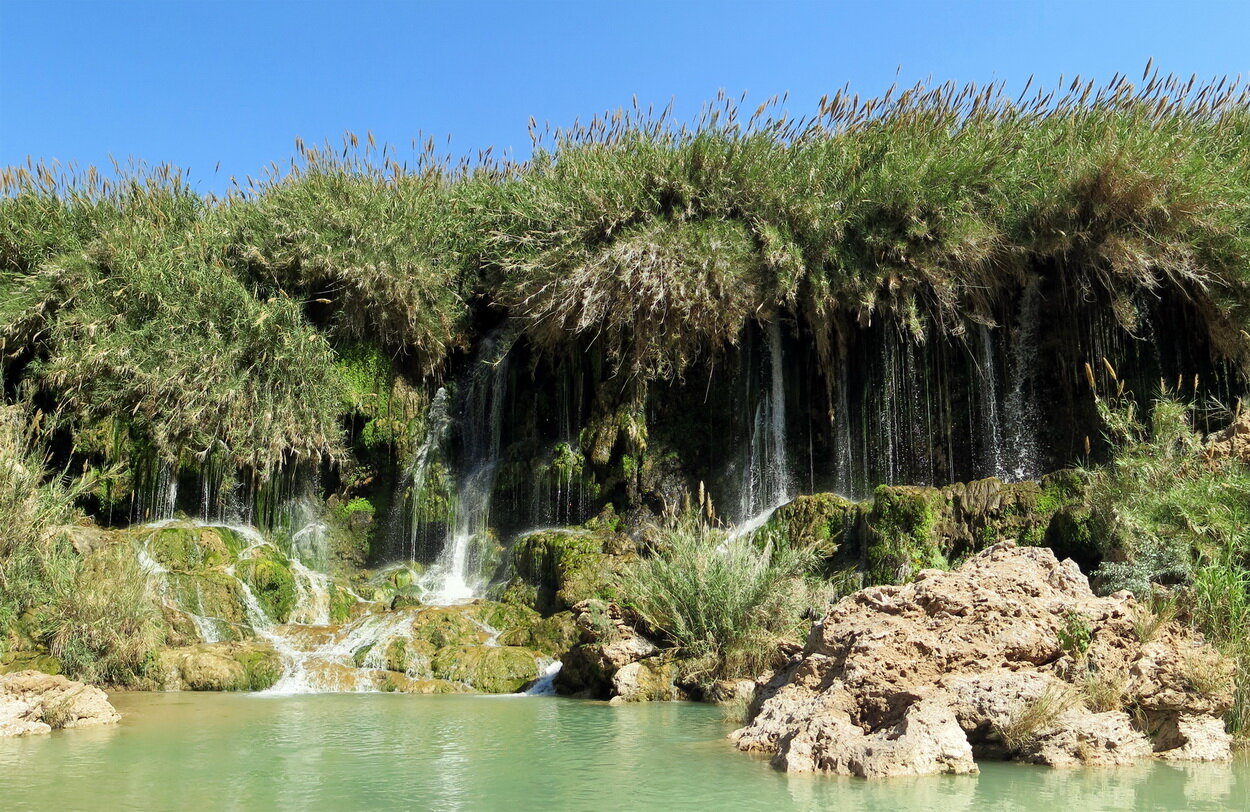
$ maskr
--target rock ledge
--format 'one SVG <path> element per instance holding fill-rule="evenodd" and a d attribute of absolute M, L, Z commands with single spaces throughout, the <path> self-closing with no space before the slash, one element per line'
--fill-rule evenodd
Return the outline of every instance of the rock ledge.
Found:
<path fill-rule="evenodd" d="M 977 772 L 976 758 L 1005 758 L 1055 766 L 1126 764 L 1152 756 L 1174 759 L 1228 760 L 1231 742 L 1220 717 L 1231 705 L 1231 664 L 1180 623 L 1143 624 L 1143 610 L 1128 593 L 1098 598 L 1072 560 L 1058 561 L 1048 548 L 1020 548 L 1009 542 L 986 549 L 953 571 L 924 570 L 911 584 L 866 588 L 837 603 L 812 629 L 803 652 L 759 689 L 746 726 L 730 735 L 740 749 L 772 753 L 774 766 L 792 772 L 822 772 L 869 777 Z"/>
<path fill-rule="evenodd" d="M 107 695 L 99 688 L 65 678 L 30 670 L 0 676 L 0 736 L 13 736 L 49 733 L 52 729 L 84 727 L 117 722 L 121 717 L 108 701 Z"/>

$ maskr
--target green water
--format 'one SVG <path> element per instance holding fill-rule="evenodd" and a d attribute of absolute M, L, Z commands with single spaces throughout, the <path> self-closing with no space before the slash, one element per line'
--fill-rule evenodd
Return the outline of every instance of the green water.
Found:
<path fill-rule="evenodd" d="M 715 708 L 678 702 L 619 707 L 555 698 L 370 695 L 257 696 L 176 694 L 117 694 L 113 701 L 125 715 L 121 725 L 0 741 L 0 809 L 433 809 L 577 810 L 654 809 L 1044 809 L 1250 809 L 1250 763 L 1175 766 L 1155 763 L 1127 769 L 1066 771 L 988 763 L 979 776 L 950 776 L 870 782 L 842 778 L 781 775 L 760 760 L 735 752 L 723 738 L 728 729 Z"/>

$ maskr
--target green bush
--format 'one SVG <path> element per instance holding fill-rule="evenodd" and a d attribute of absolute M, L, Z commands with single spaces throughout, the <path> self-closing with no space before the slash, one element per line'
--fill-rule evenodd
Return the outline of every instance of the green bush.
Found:
<path fill-rule="evenodd" d="M 664 534 L 659 553 L 636 562 L 625 570 L 621 590 L 627 601 L 653 631 L 659 633 L 693 659 L 704 658 L 710 663 L 706 670 L 728 677 L 752 674 L 767 662 L 779 642 L 796 640 L 802 624 L 800 615 L 815 599 L 805 577 L 817 561 L 813 551 L 763 542 L 762 549 L 751 539 L 727 539 L 724 533 L 688 517 Z"/>
<path fill-rule="evenodd" d="M 53 603 L 62 595 L 72 591 L 79 563 L 68 537 L 68 525 L 78 516 L 72 502 L 85 486 L 67 487 L 46 469 L 46 461 L 29 410 L 18 406 L 0 406 L 0 653 L 4 653 L 18 632 L 19 621 L 27 611 Z"/>
<path fill-rule="evenodd" d="M 1250 729 L 1250 641 L 1244 632 L 1250 625 L 1250 469 L 1235 457 L 1215 458 L 1204 452 L 1202 436 L 1191 425 L 1192 406 L 1164 392 L 1144 420 L 1138 417 L 1134 401 L 1124 395 L 1098 400 L 1110 437 L 1119 443 L 1114 457 L 1106 467 L 1088 471 L 1092 530 L 1106 560 L 1096 572 L 1096 581 L 1103 592 L 1128 589 L 1149 601 L 1158 585 L 1176 590 L 1179 609 L 1215 644 L 1240 663 L 1235 705 L 1229 719 L 1230 729 L 1243 733 Z"/>

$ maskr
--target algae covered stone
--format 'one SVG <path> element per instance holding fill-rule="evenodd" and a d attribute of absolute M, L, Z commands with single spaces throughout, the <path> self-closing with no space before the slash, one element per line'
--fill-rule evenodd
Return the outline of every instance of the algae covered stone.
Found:
<path fill-rule="evenodd" d="M 440 649 L 435 656 L 432 664 L 434 676 L 439 679 L 467 684 L 484 693 L 515 693 L 540 676 L 538 652 L 520 646 L 478 646 L 450 646 Z"/>
<path fill-rule="evenodd" d="M 214 643 L 161 651 L 157 658 L 166 689 L 202 691 L 258 691 L 271 687 L 282 675 L 282 658 L 269 646 L 264 644 Z"/>

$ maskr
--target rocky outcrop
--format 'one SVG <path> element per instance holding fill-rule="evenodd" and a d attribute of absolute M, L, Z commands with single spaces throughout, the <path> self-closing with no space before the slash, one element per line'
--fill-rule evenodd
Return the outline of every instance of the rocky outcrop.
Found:
<path fill-rule="evenodd" d="M 70 680 L 62 676 L 28 670 L 0 676 L 0 737 L 49 733 L 52 729 L 76 728 L 117 722 L 121 717 L 108 701 L 107 695 L 99 688 Z"/>
<path fill-rule="evenodd" d="M 541 612 L 548 614 L 568 609 L 586 599 L 613 599 L 622 566 L 634 557 L 633 544 L 622 534 L 575 529 L 555 529 L 527 534 L 517 541 L 511 552 L 514 567 L 519 579 L 534 588 L 533 605 Z"/>
<path fill-rule="evenodd" d="M 776 510 L 767 525 L 793 545 L 817 550 L 828 573 L 858 570 L 866 584 L 905 583 L 923 568 L 947 566 L 998 542 L 1009 540 L 1025 545 L 1043 545 L 1072 552 L 1082 564 L 1094 563 L 1083 546 L 1085 531 L 1080 506 L 1084 484 L 1073 471 L 1060 471 L 1033 482 L 1005 483 L 994 477 L 937 488 L 929 486 L 883 485 L 877 488 L 871 500 L 856 504 L 830 492 L 800 496 Z"/>
<path fill-rule="evenodd" d="M 924 570 L 908 585 L 869 587 L 839 602 L 812 629 L 803 652 L 758 691 L 749 724 L 731 735 L 740 749 L 772 753 L 775 766 L 789 771 L 826 772 L 868 777 L 975 772 L 975 758 L 1010 758 L 1053 766 L 1126 764 L 1154 753 L 1171 758 L 1228 759 L 1230 739 L 1218 717 L 1232 705 L 1229 663 L 1191 631 L 1177 623 L 1142 624 L 1143 610 L 1127 592 L 1100 599 L 1073 561 L 1058 561 L 1050 550 L 1000 543 L 972 557 L 956 571 Z"/>
<path fill-rule="evenodd" d="M 238 643 L 224 642 L 163 650 L 158 656 L 162 687 L 166 690 L 218 691 L 257 691 L 272 687 L 280 677 L 283 669 L 281 659 L 270 645 L 262 643 Z"/>
<path fill-rule="evenodd" d="M 561 657 L 563 665 L 554 683 L 560 693 L 620 701 L 674 700 L 687 698 L 685 693 L 676 683 L 678 674 L 669 652 L 664 654 L 656 644 L 638 632 L 618 604 L 589 599 L 578 604 L 573 609 L 580 641 Z"/>
<path fill-rule="evenodd" d="M 1212 462 L 1232 458 L 1250 466 L 1250 411 L 1239 411 L 1233 421 L 1227 428 L 1206 437 L 1205 454 Z"/>

